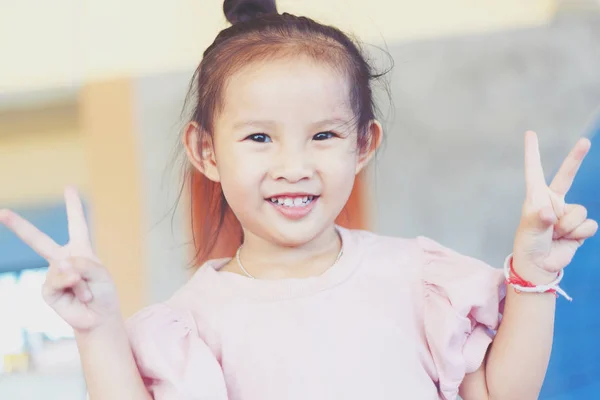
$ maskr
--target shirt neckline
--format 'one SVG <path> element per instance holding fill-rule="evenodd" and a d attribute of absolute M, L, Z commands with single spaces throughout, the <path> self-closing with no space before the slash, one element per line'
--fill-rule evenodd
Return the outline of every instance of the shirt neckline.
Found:
<path fill-rule="evenodd" d="M 219 272 L 219 270 L 232 259 L 226 258 L 207 261 L 198 272 L 205 274 L 213 282 L 212 289 L 222 291 L 230 291 L 240 296 L 266 300 L 277 300 L 307 296 L 333 287 L 343 282 L 355 271 L 359 264 L 359 248 L 357 239 L 351 230 L 342 227 L 336 226 L 342 240 L 343 252 L 338 261 L 321 275 L 304 278 L 287 278 L 275 280 L 268 280 L 254 279 L 231 272 Z"/>

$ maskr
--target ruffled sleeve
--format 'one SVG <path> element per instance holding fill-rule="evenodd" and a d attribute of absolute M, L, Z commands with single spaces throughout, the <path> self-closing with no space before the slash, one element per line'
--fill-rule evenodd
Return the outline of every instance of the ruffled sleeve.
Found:
<path fill-rule="evenodd" d="M 429 239 L 419 238 L 424 257 L 424 267 L 422 271 L 422 281 L 424 285 L 424 332 L 434 366 L 431 378 L 438 383 L 440 393 L 444 399 L 455 399 L 458 395 L 459 387 L 466 374 L 472 373 L 480 367 L 500 321 L 505 293 L 505 288 L 502 270 L 493 268 L 476 259 L 461 255 Z"/>
<path fill-rule="evenodd" d="M 227 400 L 227 393 L 222 370 L 217 360 L 205 342 L 199 337 L 194 319 L 189 311 L 173 309 L 165 304 L 159 304 L 144 309 L 133 316 L 127 323 L 128 332 L 135 359 L 146 386 L 156 400 Z"/>

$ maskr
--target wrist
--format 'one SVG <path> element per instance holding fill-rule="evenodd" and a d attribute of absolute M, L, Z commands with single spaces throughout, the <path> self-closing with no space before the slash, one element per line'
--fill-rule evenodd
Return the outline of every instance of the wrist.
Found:
<path fill-rule="evenodd" d="M 513 258 L 512 265 L 514 271 L 519 277 L 536 285 L 546 285 L 551 283 L 558 278 L 558 272 L 552 272 L 544 270 L 540 268 L 536 265 L 532 263 L 523 262 L 516 258 Z"/>
<path fill-rule="evenodd" d="M 124 335 L 126 336 L 126 331 L 125 324 L 122 318 L 116 317 L 108 320 L 90 329 L 79 330 L 75 330 L 74 334 L 76 341 L 80 346 L 90 342 L 96 342 L 99 340 L 113 340 L 118 337 Z"/>
<path fill-rule="evenodd" d="M 535 285 L 546 285 L 551 283 L 557 279 L 559 273 L 554 273 L 541 270 L 536 267 L 520 267 L 515 264 L 514 269 L 515 273 L 520 277 L 527 281 L 531 282 Z"/>

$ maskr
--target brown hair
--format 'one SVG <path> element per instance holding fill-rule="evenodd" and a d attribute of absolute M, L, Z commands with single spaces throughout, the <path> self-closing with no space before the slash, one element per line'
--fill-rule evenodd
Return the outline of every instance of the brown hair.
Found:
<path fill-rule="evenodd" d="M 214 120 L 223 107 L 223 89 L 229 77 L 244 66 L 257 61 L 266 62 L 270 60 L 301 54 L 338 69 L 351 82 L 350 103 L 355 116 L 354 123 L 358 133 L 358 148 L 363 152 L 370 142 L 368 128 L 376 113 L 371 84 L 372 80 L 379 78 L 384 74 L 376 74 L 357 44 L 337 28 L 318 23 L 311 19 L 286 13 L 278 15 L 275 0 L 225 0 L 223 8 L 226 17 L 232 26 L 221 31 L 213 42 L 205 51 L 201 62 L 194 74 L 187 99 L 194 102 L 190 120 L 198 124 L 202 135 L 208 135 L 210 139 L 214 133 Z M 192 232 L 194 244 L 197 251 L 195 262 L 196 266 L 210 257 L 230 255 L 240 245 L 243 238 L 241 227 L 225 199 L 220 184 L 213 182 L 192 168 L 191 177 Z M 235 243 L 231 243 L 230 237 L 238 238 Z"/>

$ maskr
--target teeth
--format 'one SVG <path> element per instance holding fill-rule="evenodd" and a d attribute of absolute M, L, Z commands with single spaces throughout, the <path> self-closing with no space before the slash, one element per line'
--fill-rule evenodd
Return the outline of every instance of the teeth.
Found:
<path fill-rule="evenodd" d="M 305 196 L 303 197 L 297 197 L 293 198 L 289 197 L 273 197 L 268 199 L 273 203 L 287 207 L 301 207 L 305 206 L 314 200 L 314 196 Z"/>

